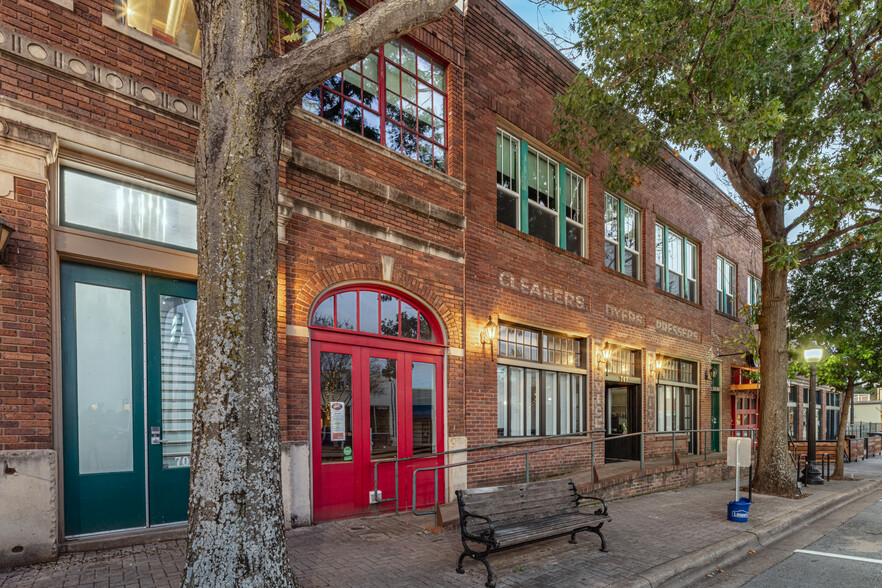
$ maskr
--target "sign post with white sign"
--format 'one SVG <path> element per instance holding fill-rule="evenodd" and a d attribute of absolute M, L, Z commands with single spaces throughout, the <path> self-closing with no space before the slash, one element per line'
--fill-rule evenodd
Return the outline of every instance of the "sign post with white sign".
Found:
<path fill-rule="evenodd" d="M 727 441 L 727 465 L 731 466 L 736 468 L 736 479 L 735 500 L 740 500 L 740 467 L 749 467 L 751 464 L 751 439 L 743 437 L 729 437 Z"/>

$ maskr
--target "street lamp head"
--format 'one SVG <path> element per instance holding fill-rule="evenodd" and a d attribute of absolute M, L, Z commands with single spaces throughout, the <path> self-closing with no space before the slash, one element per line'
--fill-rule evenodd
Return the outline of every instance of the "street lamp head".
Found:
<path fill-rule="evenodd" d="M 804 358 L 807 363 L 812 364 L 816 364 L 820 362 L 823 357 L 824 350 L 817 343 L 813 341 L 804 351 Z"/>

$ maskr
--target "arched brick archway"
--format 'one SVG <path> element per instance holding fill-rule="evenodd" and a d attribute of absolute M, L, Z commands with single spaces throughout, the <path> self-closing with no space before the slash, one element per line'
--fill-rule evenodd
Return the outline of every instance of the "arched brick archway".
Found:
<path fill-rule="evenodd" d="M 363 282 L 383 284 L 415 298 L 433 312 L 441 325 L 445 343 L 457 347 L 462 339 L 461 323 L 447 303 L 430 287 L 421 280 L 411 275 L 399 267 L 393 269 L 390 280 L 384 279 L 382 264 L 348 263 L 327 268 L 312 275 L 298 290 L 292 305 L 292 318 L 294 323 L 304 325 L 308 323 L 310 311 L 315 302 L 328 290 L 350 283 Z"/>

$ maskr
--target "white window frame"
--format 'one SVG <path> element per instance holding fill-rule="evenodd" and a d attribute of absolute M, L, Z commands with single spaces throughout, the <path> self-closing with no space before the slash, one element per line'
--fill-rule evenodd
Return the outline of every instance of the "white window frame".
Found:
<path fill-rule="evenodd" d="M 497 356 L 497 426 L 500 438 L 569 435 L 585 432 L 588 422 L 588 379 L 587 358 L 581 354 L 587 351 L 587 340 L 576 337 L 568 337 L 552 332 L 512 325 L 504 325 L 515 336 L 515 340 L 507 342 L 507 346 L 520 345 L 518 334 L 523 336 L 524 353 L 508 355 L 508 350 Z M 525 351 L 535 337 L 538 344 L 537 360 L 530 359 Z M 517 404 L 518 423 L 512 423 L 512 411 Z M 532 400 L 531 389 L 533 384 L 536 390 L 535 404 L 530 405 Z M 565 383 L 567 387 L 566 398 L 561 397 Z M 565 415 L 559 414 L 565 405 L 568 409 Z M 579 365 L 575 366 L 575 354 L 579 356 Z M 530 433 L 535 426 L 536 434 Z"/>
<path fill-rule="evenodd" d="M 761 301 L 761 284 L 760 279 L 749 273 L 748 274 L 748 280 L 747 284 L 748 288 L 747 292 L 748 300 L 748 305 L 755 306 Z"/>
<path fill-rule="evenodd" d="M 581 237 L 578 251 L 571 252 L 584 257 L 587 255 L 586 223 L 585 220 L 587 207 L 585 197 L 585 181 L 583 177 L 567 169 L 566 172 L 566 200 L 561 204 L 561 208 L 566 218 L 565 222 L 567 226 L 572 224 L 580 229 L 581 233 Z M 579 204 L 579 220 L 572 219 L 566 212 L 571 198 L 574 194 Z M 565 234 L 564 242 L 568 244 Z"/>
<path fill-rule="evenodd" d="M 697 267 L 698 263 L 699 247 L 697 243 L 679 232 L 660 222 L 656 222 L 655 228 L 656 248 L 656 265 L 662 268 L 662 285 L 661 289 L 656 279 L 656 288 L 668 293 L 674 294 L 670 291 L 669 273 L 679 276 L 680 290 L 678 297 L 698 304 L 698 276 Z M 671 258 L 670 241 L 672 237 L 681 241 L 681 272 L 677 272 L 670 268 Z M 694 299 L 687 296 L 687 286 L 691 282 Z M 659 252 L 662 256 L 662 264 L 659 263 Z M 693 253 L 690 259 L 690 247 Z M 658 238 L 661 233 L 661 240 Z"/>
<path fill-rule="evenodd" d="M 718 254 L 717 259 L 717 293 L 716 310 L 728 316 L 736 316 L 737 298 L 737 266 L 730 260 Z M 728 306 L 727 301 L 731 299 L 731 312 L 727 311 Z"/>
<path fill-rule="evenodd" d="M 617 246 L 616 267 L 612 268 L 606 265 L 604 249 L 604 265 L 610 269 L 638 280 L 642 279 L 641 238 L 641 209 L 614 195 L 606 193 L 604 200 L 604 241 Z M 636 249 L 628 247 L 624 242 L 625 220 L 627 211 L 633 211 L 635 218 L 635 240 Z M 617 204 L 617 226 L 615 240 L 608 235 L 606 230 L 607 220 L 606 214 L 608 209 L 607 204 L 614 200 Z M 634 262 L 637 268 L 637 276 L 632 276 L 624 272 L 624 252 L 630 252 L 634 257 Z"/>

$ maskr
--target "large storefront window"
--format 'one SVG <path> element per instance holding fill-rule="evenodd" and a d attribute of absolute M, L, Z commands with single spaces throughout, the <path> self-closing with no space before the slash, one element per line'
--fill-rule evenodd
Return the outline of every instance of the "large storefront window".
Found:
<path fill-rule="evenodd" d="M 697 363 L 675 358 L 663 358 L 657 391 L 656 405 L 657 409 L 657 431 L 681 431 L 695 428 L 695 423 L 697 391 Z"/>
<path fill-rule="evenodd" d="M 200 56 L 201 50 L 201 40 L 192 0 L 116 0 L 116 16 L 118 21 L 190 53 Z"/>
<path fill-rule="evenodd" d="M 507 325 L 500 325 L 497 376 L 498 408 L 498 436 L 531 436 L 576 434 L 584 432 L 586 423 L 586 390 L 583 351 L 585 347 L 584 340 Z M 527 366 L 524 362 L 536 363 L 536 367 Z M 506 364 L 507 360 L 520 365 Z"/>

